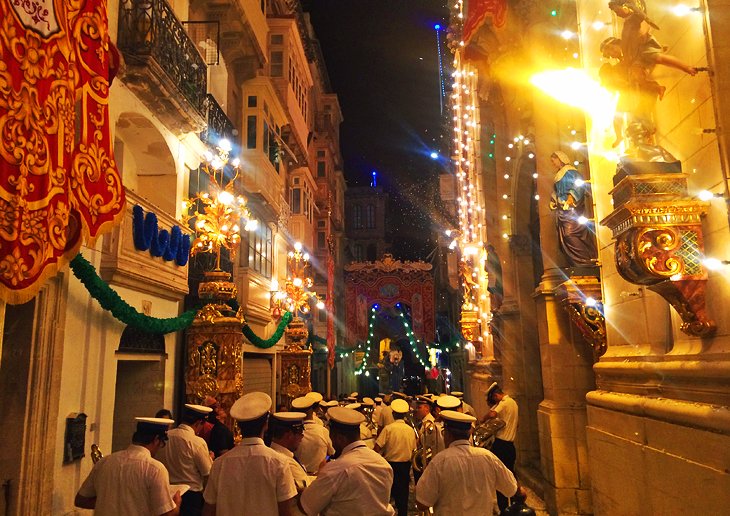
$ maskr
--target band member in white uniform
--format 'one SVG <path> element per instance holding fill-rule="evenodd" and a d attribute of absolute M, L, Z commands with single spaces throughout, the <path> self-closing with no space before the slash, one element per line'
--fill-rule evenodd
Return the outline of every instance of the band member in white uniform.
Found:
<path fill-rule="evenodd" d="M 132 437 L 132 443 L 127 449 L 119 451 L 101 459 L 96 463 L 78 491 L 74 503 L 79 508 L 94 509 L 96 515 L 142 514 L 158 516 L 175 516 L 179 514 L 180 494 L 176 493 L 173 498 L 170 493 L 168 472 L 160 462 L 152 458 L 165 444 L 167 437 L 166 433 L 173 420 L 160 418 L 136 418 L 137 424 L 136 430 Z"/>
<path fill-rule="evenodd" d="M 210 477 L 204 493 L 205 505 L 203 516 L 230 516 L 244 514 L 289 516 L 294 498 L 297 492 L 288 461 L 279 453 L 269 448 L 264 444 L 263 437 L 267 427 L 272 400 L 267 394 L 259 392 L 251 392 L 238 399 L 231 408 L 230 414 L 237 422 L 243 438 L 239 444 L 214 461 Z"/>
<path fill-rule="evenodd" d="M 213 462 L 205 440 L 196 435 L 203 426 L 208 415 L 212 412 L 212 408 L 200 405 L 186 404 L 180 423 L 177 428 L 168 431 L 169 440 L 166 447 L 160 450 L 156 457 L 168 470 L 171 484 L 188 485 L 190 490 L 183 494 L 180 512 L 181 516 L 199 516 L 202 512 L 204 503 L 203 496 L 204 485 L 209 475 Z"/>
<path fill-rule="evenodd" d="M 310 475 L 315 475 L 328 455 L 334 455 L 334 449 L 327 429 L 313 420 L 314 398 L 303 396 L 293 400 L 291 404 L 292 410 L 303 412 L 307 415 L 304 421 L 304 435 L 299 447 L 295 453 L 296 458 L 302 463 Z"/>
<path fill-rule="evenodd" d="M 427 466 L 416 487 L 416 503 L 419 510 L 426 511 L 431 507 L 435 515 L 449 516 L 454 515 L 472 516 L 491 515 L 493 511 L 495 489 L 507 496 L 513 496 L 517 489 L 517 483 L 514 476 L 495 455 L 486 449 L 472 447 L 469 440 L 472 424 L 477 420 L 473 417 L 456 411 L 445 410 L 440 413 L 444 423 L 444 440 L 447 448 L 436 456 Z"/>
<path fill-rule="evenodd" d="M 384 459 L 365 445 L 360 439 L 360 424 L 365 420 L 364 415 L 352 410 L 340 407 L 334 407 L 329 410 L 330 422 L 330 434 L 337 453 L 337 459 L 329 462 L 321 469 L 315 481 L 301 494 L 300 507 L 307 515 L 342 516 L 390 516 L 395 513 L 389 501 L 393 475 L 392 469 Z"/>

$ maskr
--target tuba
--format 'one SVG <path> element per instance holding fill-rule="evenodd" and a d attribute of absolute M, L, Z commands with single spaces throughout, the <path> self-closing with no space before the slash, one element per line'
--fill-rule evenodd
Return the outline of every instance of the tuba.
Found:
<path fill-rule="evenodd" d="M 475 447 L 479 447 L 487 449 L 491 449 L 498 431 L 506 426 L 506 423 L 501 419 L 497 418 L 493 418 L 477 426 L 474 431 L 472 437 L 472 443 Z"/>
<path fill-rule="evenodd" d="M 433 451 L 431 447 L 426 445 L 426 442 L 431 442 L 431 438 L 437 430 L 435 424 L 431 421 L 422 422 L 421 432 L 416 431 L 417 441 L 417 448 L 413 453 L 411 462 L 414 471 L 422 473 L 433 457 Z"/>

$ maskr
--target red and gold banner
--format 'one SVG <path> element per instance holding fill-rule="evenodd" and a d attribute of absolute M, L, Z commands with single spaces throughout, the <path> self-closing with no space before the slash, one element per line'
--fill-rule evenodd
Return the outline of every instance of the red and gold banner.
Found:
<path fill-rule="evenodd" d="M 328 252 L 327 257 L 327 274 L 328 280 L 327 291 L 326 308 L 328 316 L 327 319 L 327 325 L 326 338 L 328 350 L 328 366 L 330 369 L 334 368 L 335 362 L 335 344 L 336 346 L 335 327 L 334 298 L 335 294 L 335 261 L 332 252 Z"/>
<path fill-rule="evenodd" d="M 492 23 L 494 27 L 499 28 L 503 27 L 506 21 L 507 9 L 507 4 L 506 0 L 468 0 L 467 5 L 467 10 L 462 32 L 462 39 L 466 45 L 477 31 L 484 23 L 488 17 L 492 17 Z"/>
<path fill-rule="evenodd" d="M 120 219 L 125 205 L 123 185 L 114 161 L 110 139 L 108 104 L 110 67 L 110 47 L 105 0 L 77 0 L 0 0 L 0 298 L 12 304 L 23 303 L 35 296 L 44 282 L 76 255 L 83 242 L 93 245 L 94 240 Z"/>

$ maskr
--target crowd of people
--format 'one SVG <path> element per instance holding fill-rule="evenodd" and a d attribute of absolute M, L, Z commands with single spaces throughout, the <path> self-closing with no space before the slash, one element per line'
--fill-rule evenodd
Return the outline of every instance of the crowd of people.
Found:
<path fill-rule="evenodd" d="M 212 397 L 202 405 L 186 404 L 176 428 L 169 412 L 150 418 L 138 418 L 131 445 L 98 461 L 77 493 L 75 505 L 95 510 L 97 514 L 162 515 L 350 515 L 408 515 L 411 481 L 415 483 L 415 508 L 425 514 L 459 515 L 526 514 L 524 490 L 519 488 L 514 474 L 517 404 L 494 383 L 487 392 L 489 410 L 479 422 L 473 407 L 464 402 L 462 393 L 410 396 L 396 392 L 371 399 L 355 393 L 340 400 L 326 400 L 316 391 L 290 401 L 289 405 L 271 413 L 272 399 L 262 392 L 247 393 L 233 404 L 229 412 L 241 436 L 235 445 L 233 431 L 223 423 L 228 416 Z M 498 417 L 504 422 L 494 439 L 493 452 L 473 445 L 470 436 L 476 424 Z"/>

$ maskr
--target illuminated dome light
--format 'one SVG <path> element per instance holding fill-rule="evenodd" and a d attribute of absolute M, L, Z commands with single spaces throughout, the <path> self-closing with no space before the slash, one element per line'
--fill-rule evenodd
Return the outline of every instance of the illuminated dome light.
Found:
<path fill-rule="evenodd" d="M 218 146 L 220 149 L 226 152 L 230 152 L 232 150 L 232 146 L 229 140 L 228 140 L 224 138 L 219 141 Z"/>
<path fill-rule="evenodd" d="M 438 158 L 438 153 L 434 152 L 431 152 L 430 155 L 431 159 L 435 159 L 434 160 Z"/>
<path fill-rule="evenodd" d="M 532 177 L 535 179 L 539 178 L 538 177 L 538 173 L 533 173 Z"/>
<path fill-rule="evenodd" d="M 570 146 L 573 150 L 577 150 L 581 148 L 582 144 L 580 142 L 576 141 L 573 141 Z"/>
<path fill-rule="evenodd" d="M 294 245 L 295 250 L 297 251 L 301 251 L 302 247 L 302 244 L 300 242 L 296 242 Z"/>
<path fill-rule="evenodd" d="M 302 279 L 297 277 L 298 278 L 294 278 L 292 282 L 294 286 L 299 287 L 301 287 L 303 283 Z"/>
<path fill-rule="evenodd" d="M 229 205 L 233 203 L 234 199 L 234 198 L 233 194 L 227 191 L 221 191 L 218 195 L 218 201 L 221 203 L 225 205 Z"/>
<path fill-rule="evenodd" d="M 240 162 L 241 163 L 239 158 L 234 158 L 231 163 L 234 168 L 238 168 L 240 166 Z"/>
<path fill-rule="evenodd" d="M 316 304 L 316 307 L 320 310 L 324 309 L 325 307 L 325 306 L 324 302 L 320 301 L 319 300 Z"/>
<path fill-rule="evenodd" d="M 586 306 L 591 307 L 595 307 L 597 304 L 597 302 L 595 298 L 591 297 L 587 297 L 585 300 L 585 302 Z"/>

